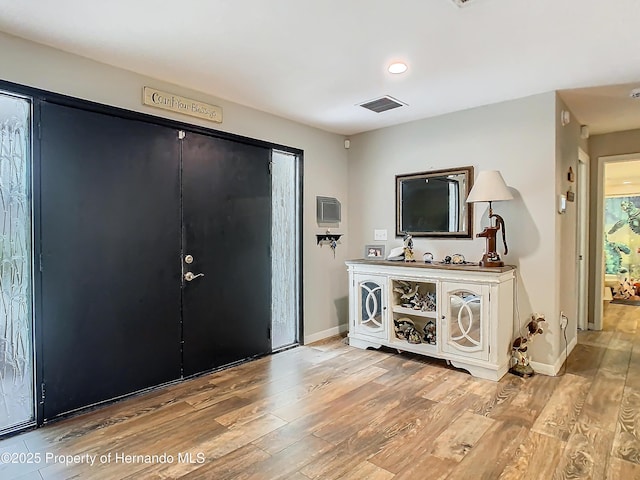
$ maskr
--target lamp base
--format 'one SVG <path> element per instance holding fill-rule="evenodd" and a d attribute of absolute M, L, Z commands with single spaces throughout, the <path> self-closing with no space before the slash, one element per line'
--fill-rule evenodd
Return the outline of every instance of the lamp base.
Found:
<path fill-rule="evenodd" d="M 504 263 L 496 252 L 491 252 L 489 253 L 485 253 L 479 263 L 479 266 L 484 267 L 500 267 L 504 266 Z"/>

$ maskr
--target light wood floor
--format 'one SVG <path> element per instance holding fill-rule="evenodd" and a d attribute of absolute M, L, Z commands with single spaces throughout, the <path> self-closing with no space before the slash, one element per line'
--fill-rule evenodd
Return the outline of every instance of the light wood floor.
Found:
<path fill-rule="evenodd" d="M 581 333 L 563 376 L 522 379 L 509 374 L 495 384 L 446 367 L 443 362 L 390 351 L 363 351 L 349 347 L 337 339 L 288 351 L 135 398 L 1 441 L 0 452 L 25 461 L 41 456 L 41 464 L 0 465 L 0 478 L 45 479 L 79 478 L 112 479 L 295 479 L 512 479 L 640 479 L 640 308 L 610 304 L 607 309 L 606 331 Z M 66 467 L 61 458 L 47 459 L 46 455 L 96 455 L 94 466 L 78 462 L 87 458 L 77 457 Z M 130 464 L 121 455 L 164 455 L 172 457 L 132 458 Z M 184 456 L 178 454 L 192 454 L 192 463 Z"/>

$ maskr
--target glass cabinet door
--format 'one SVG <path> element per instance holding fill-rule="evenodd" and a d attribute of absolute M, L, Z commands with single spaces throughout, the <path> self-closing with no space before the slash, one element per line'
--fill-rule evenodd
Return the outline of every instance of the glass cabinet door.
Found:
<path fill-rule="evenodd" d="M 443 283 L 443 291 L 446 305 L 443 317 L 443 327 L 446 337 L 443 348 L 447 352 L 471 356 L 479 359 L 488 360 L 487 320 L 488 316 L 488 286 L 451 283 Z"/>
<path fill-rule="evenodd" d="M 370 335 L 380 338 L 386 337 L 386 321 L 385 317 L 386 309 L 386 287 L 387 283 L 385 277 L 355 275 L 355 288 L 357 289 L 356 304 L 356 310 L 354 330 L 359 333 Z"/>

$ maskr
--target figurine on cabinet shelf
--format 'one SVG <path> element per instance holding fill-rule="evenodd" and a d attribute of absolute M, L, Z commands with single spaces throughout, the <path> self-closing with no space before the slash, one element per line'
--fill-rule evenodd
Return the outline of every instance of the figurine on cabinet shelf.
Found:
<path fill-rule="evenodd" d="M 412 237 L 410 234 L 406 234 L 403 239 L 404 243 L 404 261 L 407 262 L 415 262 L 415 260 L 413 250 L 413 242 Z"/>
<path fill-rule="evenodd" d="M 415 296 L 418 297 L 414 309 L 418 309 L 422 311 L 427 311 L 431 312 L 436 310 L 436 296 L 434 292 L 428 292 L 423 295 L 419 294 Z"/>
<path fill-rule="evenodd" d="M 394 324 L 394 330 L 396 338 L 404 340 L 407 340 L 409 334 L 411 330 L 415 331 L 415 325 L 413 321 L 408 318 L 402 318 L 393 320 Z"/>
<path fill-rule="evenodd" d="M 426 310 L 427 296 L 426 294 L 424 295 L 417 291 L 415 295 L 413 297 L 410 302 L 411 304 L 410 308 L 414 310 L 424 311 Z"/>
<path fill-rule="evenodd" d="M 424 335 L 423 339 L 424 343 L 435 345 L 436 343 L 436 327 L 435 322 L 431 321 L 426 323 L 425 327 L 423 329 Z"/>
<path fill-rule="evenodd" d="M 422 343 L 422 339 L 420 333 L 414 328 L 410 328 L 407 333 L 407 339 L 408 343 L 413 344 L 420 344 Z"/>
<path fill-rule="evenodd" d="M 399 280 L 395 283 L 398 285 L 393 288 L 394 292 L 399 293 L 401 305 L 406 308 L 412 308 L 415 306 L 412 302 L 413 299 L 418 292 L 419 287 L 417 283 L 412 285 L 411 283 L 406 281 Z"/>
<path fill-rule="evenodd" d="M 516 375 L 524 377 L 529 377 L 535 374 L 533 369 L 530 365 L 530 358 L 528 352 L 528 347 L 532 337 L 538 334 L 542 334 L 543 330 L 540 324 L 546 321 L 544 315 L 534 313 L 526 326 L 526 330 L 525 334 L 515 339 L 512 345 L 512 358 L 510 372 Z"/>
<path fill-rule="evenodd" d="M 422 294 L 419 290 L 419 284 L 406 281 L 399 280 L 393 283 L 395 283 L 393 291 L 400 294 L 400 303 L 402 307 L 422 311 L 435 311 L 436 307 L 436 300 L 435 293 L 429 292 Z"/>

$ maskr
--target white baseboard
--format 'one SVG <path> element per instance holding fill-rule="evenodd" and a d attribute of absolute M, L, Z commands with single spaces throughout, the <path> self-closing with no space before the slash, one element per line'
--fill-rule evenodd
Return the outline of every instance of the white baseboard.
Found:
<path fill-rule="evenodd" d="M 577 344 L 577 335 L 569 343 L 566 349 L 566 357 L 564 349 L 561 353 L 559 357 L 553 365 L 549 364 L 532 361 L 530 363 L 535 372 L 538 373 L 551 376 L 555 376 L 560 370 L 565 360 L 565 358 L 569 356 Z M 313 334 L 304 337 L 304 344 L 308 344 L 322 340 L 348 331 L 348 324 L 341 324 L 341 325 Z"/>
<path fill-rule="evenodd" d="M 304 337 L 304 344 L 307 344 L 319 341 L 348 331 L 348 324 L 341 324 L 341 325 L 313 334 Z"/>
<path fill-rule="evenodd" d="M 564 349 L 561 353 L 559 357 L 553 365 L 549 364 L 536 362 L 533 361 L 529 363 L 536 373 L 552 376 L 557 375 L 566 359 L 570 354 L 577 344 L 577 336 L 571 340 L 567 346 L 566 351 L 566 355 Z"/>

